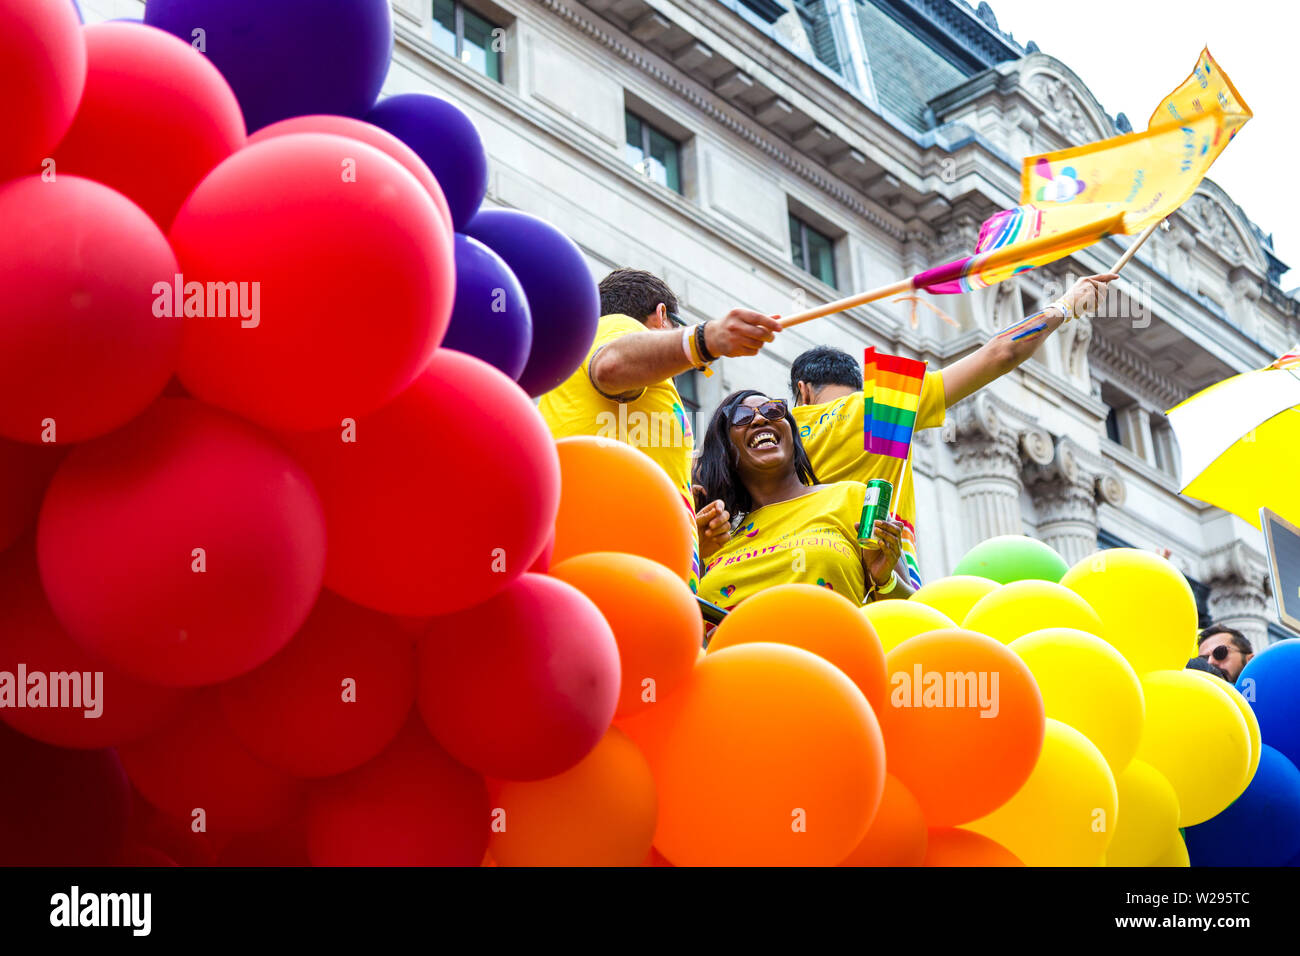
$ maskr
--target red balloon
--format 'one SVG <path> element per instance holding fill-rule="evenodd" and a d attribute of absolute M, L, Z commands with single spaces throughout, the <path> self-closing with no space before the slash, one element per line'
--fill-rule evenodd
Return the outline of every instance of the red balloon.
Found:
<path fill-rule="evenodd" d="M 50 610 L 41 585 L 32 542 L 28 538 L 0 557 L 0 672 L 26 676 L 15 681 L 16 697 L 8 703 L 0 690 L 0 719 L 29 737 L 62 747 L 97 748 L 115 745 L 151 732 L 176 712 L 189 692 L 140 683 L 109 667 L 72 641 Z M 41 701 L 44 706 L 18 706 L 20 697 L 26 703 Z M 40 697 L 31 697 L 39 687 Z"/>
<path fill-rule="evenodd" d="M 160 850 L 138 844 L 129 844 L 122 852 L 121 856 L 116 865 L 136 867 L 176 867 L 180 865 Z"/>
<path fill-rule="evenodd" d="M 107 186 L 62 173 L 50 183 L 35 175 L 0 184 L 0 335 L 0 435 L 29 443 L 81 441 L 116 429 L 140 413 L 163 390 L 179 356 L 181 323 L 154 315 L 154 283 L 171 280 L 177 270 L 176 260 L 162 232 L 139 207 Z"/>
<path fill-rule="evenodd" d="M 68 750 L 33 741 L 6 726 L 0 725 L 0 862 L 0 866 L 107 865 L 119 858 L 127 829 L 131 803 L 129 785 L 114 750 Z"/>
<path fill-rule="evenodd" d="M 307 805 L 307 841 L 310 860 L 316 866 L 429 865 L 478 866 L 489 842 L 490 810 L 487 790 L 482 776 L 454 761 L 415 721 L 411 721 L 381 755 L 354 771 L 314 784 Z"/>
<path fill-rule="evenodd" d="M 108 438 L 76 448 L 58 469 L 42 504 L 37 539 L 41 576 L 53 610 L 70 635 L 86 650 L 135 678 L 168 686 L 194 686 L 222 681 L 254 669 L 286 644 L 306 618 L 319 593 L 325 562 L 325 527 L 320 502 L 307 476 L 284 450 L 251 425 L 190 400 L 161 398 L 148 413 Z"/>
<path fill-rule="evenodd" d="M 419 709 L 430 731 L 456 759 L 492 777 L 507 780 L 535 780 L 551 777 L 577 764 L 599 741 L 612 721 L 620 691 L 620 665 L 613 631 L 594 603 L 573 586 L 543 575 L 526 574 L 491 600 L 471 609 L 436 620 L 419 648 Z"/>
<path fill-rule="evenodd" d="M 555 539 L 553 531 L 539 556 L 528 569 L 529 572 L 536 573 L 546 573 L 550 567 L 554 549 Z"/>
<path fill-rule="evenodd" d="M 291 430 L 339 428 L 344 419 L 358 419 L 392 400 L 417 377 L 446 333 L 454 296 L 453 238 L 425 189 L 400 163 L 370 145 L 336 135 L 302 133 L 278 136 L 239 151 L 217 166 L 196 188 L 177 215 L 170 236 L 184 274 L 187 291 L 184 311 L 206 316 L 186 319 L 179 371 L 183 385 L 194 396 L 264 424 Z M 229 294 L 215 294 L 225 282 Z"/>
<path fill-rule="evenodd" d="M 0 551 L 4 551 L 34 525 L 44 492 L 66 449 L 57 445 L 30 445 L 0 438 Z"/>
<path fill-rule="evenodd" d="M 235 834 L 218 852 L 214 865 L 226 867 L 278 867 L 289 866 L 304 867 L 310 865 L 306 844 L 306 823 L 305 813 L 295 815 L 287 821 L 271 829 L 248 833 Z"/>
<path fill-rule="evenodd" d="M 224 722 L 213 690 L 197 695 L 177 718 L 155 734 L 117 748 L 127 775 L 146 800 L 165 813 L 191 823 L 200 819 L 209 832 L 230 833 L 264 830 L 290 818 L 302 805 L 304 785 L 296 779 L 255 759 L 241 744 Z"/>
<path fill-rule="evenodd" d="M 439 350 L 418 380 L 394 402 L 345 430 L 281 436 L 312 476 L 324 503 L 330 543 L 325 585 L 354 602 L 389 613 L 416 617 L 458 611 L 492 597 L 534 563 L 550 534 L 558 505 L 559 468 L 555 445 L 542 418 L 519 386 L 489 364 L 452 350 Z"/>
<path fill-rule="evenodd" d="M 449 233 L 454 231 L 453 221 L 443 190 L 423 159 L 401 140 L 386 130 L 367 122 L 349 117 L 324 114 L 288 118 L 264 127 L 249 137 L 248 144 L 252 145 L 277 136 L 295 133 L 327 133 L 356 139 L 380 150 L 399 162 L 415 177 L 430 195 Z"/>
<path fill-rule="evenodd" d="M 0 125 L 4 135 L 0 156 L 0 181 L 36 168 L 52 151 L 72 123 L 86 80 L 87 58 L 80 20 L 72 3 L 43 0 L 8 0 L 0 5 Z M 13 225 L 6 218 L 6 229 Z"/>
<path fill-rule="evenodd" d="M 284 649 L 259 668 L 221 686 L 219 694 L 226 721 L 248 750 L 269 764 L 301 778 L 327 776 L 355 768 L 378 754 L 391 742 L 409 716 L 415 697 L 415 646 L 396 619 L 359 607 L 324 590 L 302 629 Z"/>
<path fill-rule="evenodd" d="M 216 858 L 216 842 L 207 831 L 194 831 L 194 821 L 189 817 L 182 818 L 165 813 L 152 805 L 137 790 L 132 789 L 131 815 L 127 838 L 128 845 L 144 847 L 162 854 L 183 866 L 212 866 Z"/>
<path fill-rule="evenodd" d="M 217 68 L 191 45 L 163 31 L 138 23 L 108 22 L 85 27 L 88 70 L 83 97 L 72 127 L 53 154 L 58 174 L 71 173 L 102 182 L 136 201 L 165 232 L 190 192 L 213 167 L 244 145 L 246 137 L 243 117 L 236 97 Z"/>

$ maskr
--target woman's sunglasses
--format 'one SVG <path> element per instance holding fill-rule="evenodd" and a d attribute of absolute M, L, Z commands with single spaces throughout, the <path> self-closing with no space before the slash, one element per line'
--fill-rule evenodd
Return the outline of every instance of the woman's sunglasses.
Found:
<path fill-rule="evenodd" d="M 738 427 L 747 425 L 754 420 L 756 414 L 761 416 L 767 421 L 772 422 L 783 420 L 787 414 L 787 404 L 781 400 L 771 400 L 761 404 L 757 407 L 741 404 L 733 408 L 730 417 L 732 426 Z"/>

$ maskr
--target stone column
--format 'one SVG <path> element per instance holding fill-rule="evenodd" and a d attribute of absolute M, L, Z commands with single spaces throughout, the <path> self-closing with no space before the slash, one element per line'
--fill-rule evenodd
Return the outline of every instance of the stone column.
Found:
<path fill-rule="evenodd" d="M 966 539 L 963 550 L 993 536 L 1023 533 L 1020 498 L 1022 488 L 1020 446 L 1017 435 L 1003 420 L 986 396 L 979 395 L 951 410 L 943 431 L 944 440 L 952 444 L 958 472 L 957 485 L 963 504 L 963 529 Z"/>
<path fill-rule="evenodd" d="M 1267 585 L 1267 573 L 1263 557 L 1238 540 L 1229 545 L 1214 552 L 1207 558 L 1205 578 L 1209 587 L 1208 608 L 1213 623 L 1226 625 L 1241 631 L 1251 642 L 1257 653 L 1269 645 L 1268 626 L 1272 604 Z"/>
<path fill-rule="evenodd" d="M 1085 467 L 1077 448 L 1069 438 L 1063 438 L 1056 442 L 1049 461 L 1045 464 L 1030 464 L 1026 469 L 1025 480 L 1034 500 L 1039 519 L 1038 530 L 1040 537 L 1072 565 L 1097 550 L 1099 495 L 1116 506 L 1124 502 L 1123 484 L 1114 474 L 1098 475 Z"/>

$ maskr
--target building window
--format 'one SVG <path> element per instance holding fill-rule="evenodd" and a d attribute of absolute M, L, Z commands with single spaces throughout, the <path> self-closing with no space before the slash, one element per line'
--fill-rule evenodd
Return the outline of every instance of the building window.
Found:
<path fill-rule="evenodd" d="M 833 251 L 834 243 L 832 239 L 812 227 L 791 213 L 789 217 L 790 238 L 792 250 L 793 261 L 796 266 L 810 273 L 832 288 L 837 286 Z"/>
<path fill-rule="evenodd" d="M 675 377 L 674 382 L 681 398 L 683 407 L 687 415 L 692 417 L 699 411 L 701 406 L 699 396 L 699 373 L 694 370 L 689 370 Z"/>
<path fill-rule="evenodd" d="M 435 46 L 481 73 L 498 82 L 502 80 L 501 51 L 504 29 L 479 15 L 457 0 L 433 0 L 432 39 Z"/>
<path fill-rule="evenodd" d="M 626 139 L 625 154 L 626 161 L 645 177 L 676 192 L 681 193 L 680 156 L 680 143 L 632 112 L 626 111 L 625 116 Z"/>
<path fill-rule="evenodd" d="M 1118 444 L 1122 444 L 1117 413 L 1114 408 L 1108 408 L 1105 423 L 1107 437 L 1112 441 Z"/>

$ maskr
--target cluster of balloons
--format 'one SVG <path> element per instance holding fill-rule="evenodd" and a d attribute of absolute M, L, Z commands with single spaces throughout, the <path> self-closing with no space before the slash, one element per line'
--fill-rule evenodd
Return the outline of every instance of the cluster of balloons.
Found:
<path fill-rule="evenodd" d="M 671 481 L 643 452 L 588 436 L 554 441 L 530 400 L 574 372 L 592 341 L 599 298 L 580 251 L 547 223 L 511 210 L 481 210 L 488 170 L 478 132 L 457 107 L 422 93 L 377 99 L 393 45 L 386 0 L 149 0 L 144 23 L 82 25 L 72 3 L 0 1 L 0 127 L 0 527 L 0 863 L 184 865 L 1160 865 L 1283 860 L 1300 852 L 1300 645 L 1274 647 L 1247 666 L 1238 689 L 1182 666 L 1195 649 L 1196 609 L 1187 581 L 1161 557 L 1120 548 L 1068 565 L 1045 545 L 1018 536 L 985 542 L 912 598 L 858 607 L 826 589 L 786 584 L 750 598 L 718 626 L 705 653 L 693 594 L 691 522 Z"/>
<path fill-rule="evenodd" d="M 605 616 L 577 585 L 540 574 L 550 562 L 560 497 L 561 455 L 530 399 L 558 384 L 578 367 L 594 336 L 599 296 L 581 251 L 551 224 L 513 209 L 480 209 L 488 186 L 486 151 L 474 124 L 456 105 L 425 93 L 378 98 L 392 59 L 393 31 L 388 0 L 150 0 L 141 21 L 85 24 L 72 0 L 0 0 L 0 222 L 0 674 L 0 863 L 480 863 L 489 840 L 493 807 L 505 801 L 525 822 L 548 804 L 518 781 L 549 780 L 563 801 L 563 772 L 598 781 L 636 760 L 610 727 L 622 688 L 618 648 Z"/>

